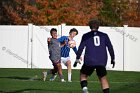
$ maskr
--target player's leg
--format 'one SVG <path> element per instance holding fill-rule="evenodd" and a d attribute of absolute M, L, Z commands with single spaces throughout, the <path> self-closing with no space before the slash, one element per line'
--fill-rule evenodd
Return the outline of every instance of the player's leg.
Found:
<path fill-rule="evenodd" d="M 68 82 L 73 82 L 71 80 L 72 74 L 71 65 L 71 61 L 69 59 L 66 63 L 68 74 Z"/>
<path fill-rule="evenodd" d="M 102 86 L 103 93 L 109 93 L 109 86 L 108 81 L 106 76 L 107 74 L 106 68 L 103 66 L 98 66 L 96 69 L 97 74 L 99 79 L 101 83 L 101 88 Z"/>
<path fill-rule="evenodd" d="M 89 76 L 93 73 L 94 69 L 94 68 L 89 66 L 83 65 L 80 71 L 80 81 L 81 87 L 83 91 L 83 93 L 88 93 L 88 87 L 87 89 L 88 81 L 87 83 L 88 76 Z"/>
<path fill-rule="evenodd" d="M 44 69 L 42 72 L 42 77 L 43 81 L 45 81 L 47 76 L 47 71 Z"/>
<path fill-rule="evenodd" d="M 70 57 L 61 57 L 61 60 L 64 65 L 67 66 L 68 78 L 68 82 L 71 82 L 71 77 L 72 76 L 71 72 L 72 74 L 71 65 Z"/>
<path fill-rule="evenodd" d="M 109 86 L 106 76 L 102 76 L 104 77 L 99 77 L 99 79 L 101 82 L 102 88 L 104 93 L 109 93 Z"/>
<path fill-rule="evenodd" d="M 58 73 L 61 80 L 61 82 L 65 82 L 64 77 L 62 73 L 62 68 L 61 63 L 58 63 L 57 65 L 58 69 Z"/>
<path fill-rule="evenodd" d="M 57 75 L 56 74 L 58 70 L 56 69 L 58 69 L 56 65 L 55 67 L 55 61 L 52 61 L 53 65 L 54 68 L 50 70 L 46 71 L 47 70 L 43 70 L 42 74 L 43 78 L 43 82 L 44 80 L 45 82 L 47 75 L 52 74 L 52 78 L 51 76 L 52 80 L 50 78 L 50 81 L 54 80 L 54 77 L 55 79 Z"/>
<path fill-rule="evenodd" d="M 57 73 L 58 72 L 58 68 L 57 63 L 54 62 L 53 64 L 54 68 L 50 70 L 50 74 L 52 74 L 51 79 L 50 77 L 50 81 L 54 81 L 57 76 L 56 72 Z"/>
<path fill-rule="evenodd" d="M 52 74 L 53 79 L 55 76 L 56 78 L 56 73 L 58 72 L 54 69 L 50 69 L 52 70 L 45 71 L 45 69 L 42 73 L 43 79 L 44 82 L 46 79 L 47 75 Z"/>
<path fill-rule="evenodd" d="M 80 76 L 80 84 L 83 91 L 83 93 L 88 93 L 88 89 L 87 86 L 88 84 L 87 79 L 88 77 L 85 73 L 84 75 L 81 71 Z"/>

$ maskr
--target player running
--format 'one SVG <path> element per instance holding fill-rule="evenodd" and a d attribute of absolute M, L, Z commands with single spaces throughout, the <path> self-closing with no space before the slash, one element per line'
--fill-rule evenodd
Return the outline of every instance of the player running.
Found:
<path fill-rule="evenodd" d="M 68 74 L 68 82 L 72 82 L 71 79 L 72 73 L 71 66 L 71 62 L 69 52 L 70 54 L 70 48 L 71 48 L 69 43 L 70 41 L 74 41 L 73 37 L 74 38 L 78 33 L 78 30 L 74 28 L 70 30 L 69 35 L 70 36 L 63 36 L 58 39 L 61 43 L 65 43 L 66 44 L 62 47 L 61 48 L 61 61 L 65 64 L 63 65 L 67 66 Z M 76 45 L 73 47 L 72 48 L 76 55 L 77 51 Z"/>
<path fill-rule="evenodd" d="M 91 31 L 83 35 L 82 38 L 77 54 L 76 60 L 74 64 L 75 67 L 80 61 L 79 60 L 82 52 L 85 47 L 84 63 L 80 71 L 80 81 L 81 87 L 83 91 L 83 93 L 88 93 L 87 83 L 87 79 L 93 72 L 96 68 L 96 72 L 99 79 L 101 83 L 102 87 L 103 93 L 109 93 L 109 86 L 106 75 L 107 75 L 106 67 L 107 61 L 107 49 L 106 49 L 107 47 L 111 57 L 111 65 L 112 63 L 114 68 L 115 64 L 115 59 L 113 47 L 109 38 L 108 35 L 99 31 L 98 32 L 99 25 L 99 21 L 95 20 L 91 20 L 90 22 L 89 20 L 89 26 L 91 30 Z"/>
<path fill-rule="evenodd" d="M 48 41 L 48 48 L 50 56 L 49 57 L 52 62 L 52 63 L 54 67 L 54 68 L 48 71 L 49 72 L 43 71 L 43 80 L 45 81 L 48 74 L 52 74 L 52 76 L 56 76 L 55 75 L 58 71 L 59 76 L 61 80 L 61 82 L 65 82 L 62 72 L 61 59 L 61 48 L 60 43 L 57 38 L 57 30 L 54 28 L 53 27 L 50 31 L 50 33 L 52 37 L 53 38 L 48 38 L 47 43 Z M 53 79 L 49 79 L 52 81 L 53 81 Z"/>

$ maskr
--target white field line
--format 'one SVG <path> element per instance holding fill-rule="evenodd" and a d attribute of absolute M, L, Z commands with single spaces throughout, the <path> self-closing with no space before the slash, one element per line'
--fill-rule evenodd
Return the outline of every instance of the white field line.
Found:
<path fill-rule="evenodd" d="M 113 81 L 109 81 L 109 83 L 123 83 L 123 84 L 127 83 L 125 84 L 130 83 L 136 83 L 140 84 L 140 82 L 123 82 Z M 89 81 L 87 82 L 94 83 L 101 83 L 98 81 Z M 81 82 L 79 81 L 71 81 L 74 82 Z"/>

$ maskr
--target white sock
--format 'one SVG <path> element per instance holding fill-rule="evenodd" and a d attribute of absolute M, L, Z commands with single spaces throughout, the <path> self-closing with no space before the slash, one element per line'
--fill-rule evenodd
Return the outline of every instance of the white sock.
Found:
<path fill-rule="evenodd" d="M 88 89 L 87 87 L 83 87 L 83 90 Z"/>
<path fill-rule="evenodd" d="M 44 76 L 47 76 L 47 72 L 43 71 L 45 72 L 43 72 Z"/>
<path fill-rule="evenodd" d="M 68 73 L 68 81 L 71 81 L 71 73 Z"/>
<path fill-rule="evenodd" d="M 89 93 L 88 90 L 88 88 L 87 87 L 83 87 L 83 89 L 82 89 L 84 93 Z"/>

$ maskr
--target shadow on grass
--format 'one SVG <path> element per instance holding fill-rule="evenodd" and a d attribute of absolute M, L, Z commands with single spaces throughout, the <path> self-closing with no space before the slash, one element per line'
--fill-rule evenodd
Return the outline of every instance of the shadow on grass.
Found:
<path fill-rule="evenodd" d="M 37 80 L 41 80 L 41 79 L 34 77 L 22 77 L 12 76 L 10 77 L 0 77 L 1 78 L 5 78 L 17 80 L 28 81 Z"/>
<path fill-rule="evenodd" d="M 74 91 L 69 91 L 69 92 L 65 90 L 52 90 L 38 89 L 24 89 L 20 90 L 17 90 L 9 92 L 4 91 L 0 91 L 0 93 L 81 93 L 81 91 L 77 91 L 73 92 Z"/>

